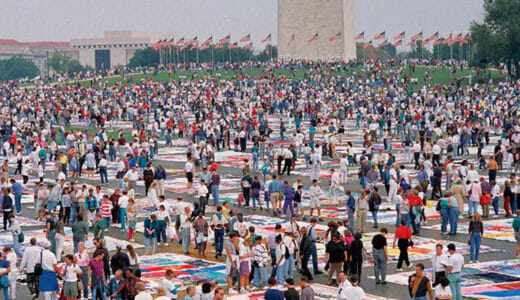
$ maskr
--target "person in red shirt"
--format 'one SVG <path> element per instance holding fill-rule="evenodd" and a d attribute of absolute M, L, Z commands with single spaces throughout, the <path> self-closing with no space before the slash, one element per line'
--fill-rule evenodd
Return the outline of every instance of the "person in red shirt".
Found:
<path fill-rule="evenodd" d="M 412 238 L 412 234 L 410 228 L 406 226 L 407 220 L 402 218 L 401 225 L 396 230 L 393 245 L 394 250 L 397 242 L 400 252 L 396 271 L 402 271 L 402 265 L 404 261 L 409 269 L 413 265 L 409 261 L 408 251 L 408 247 L 412 247 L 413 245 Z"/>

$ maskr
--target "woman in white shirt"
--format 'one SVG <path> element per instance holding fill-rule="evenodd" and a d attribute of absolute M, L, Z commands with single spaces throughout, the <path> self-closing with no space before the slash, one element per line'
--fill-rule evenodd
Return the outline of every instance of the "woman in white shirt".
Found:
<path fill-rule="evenodd" d="M 249 276 L 251 269 L 251 260 L 253 256 L 250 245 L 252 240 L 251 237 L 247 237 L 239 246 L 239 260 L 240 280 L 240 284 L 241 288 L 240 293 L 242 293 L 250 290 L 249 287 Z"/>

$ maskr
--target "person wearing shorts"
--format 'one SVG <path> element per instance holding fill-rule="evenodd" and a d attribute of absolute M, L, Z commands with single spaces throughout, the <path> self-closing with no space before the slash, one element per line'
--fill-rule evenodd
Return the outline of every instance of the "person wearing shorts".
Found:
<path fill-rule="evenodd" d="M 310 199 L 310 217 L 312 218 L 314 210 L 317 210 L 317 214 L 320 222 L 324 220 L 321 218 L 320 201 L 320 197 L 322 192 L 320 186 L 319 188 L 318 181 L 314 179 L 310 188 L 309 187 Z"/>
<path fill-rule="evenodd" d="M 65 266 L 62 270 L 63 278 L 64 276 L 63 292 L 65 299 L 70 300 L 75 300 L 79 295 L 78 280 L 78 276 L 81 276 L 83 272 L 79 266 L 73 263 L 74 259 L 72 254 L 68 254 L 65 258 Z"/>

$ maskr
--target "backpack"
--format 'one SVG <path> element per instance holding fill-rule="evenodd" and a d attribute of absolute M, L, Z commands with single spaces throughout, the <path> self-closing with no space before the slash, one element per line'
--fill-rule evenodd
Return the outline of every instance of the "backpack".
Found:
<path fill-rule="evenodd" d="M 290 253 L 288 247 L 285 245 L 284 244 L 285 248 L 285 255 L 284 253 L 285 259 L 289 259 L 290 257 Z"/>

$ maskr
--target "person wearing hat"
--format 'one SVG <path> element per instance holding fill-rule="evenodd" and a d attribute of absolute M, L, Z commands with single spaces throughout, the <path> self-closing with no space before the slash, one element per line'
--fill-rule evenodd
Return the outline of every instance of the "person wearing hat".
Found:
<path fill-rule="evenodd" d="M 51 250 L 51 243 L 47 239 L 42 242 L 43 251 L 41 254 L 41 260 L 42 272 L 39 278 L 39 290 L 45 300 L 56 299 L 56 294 L 59 289 L 59 287 L 57 275 L 59 271 L 55 254 Z"/>

